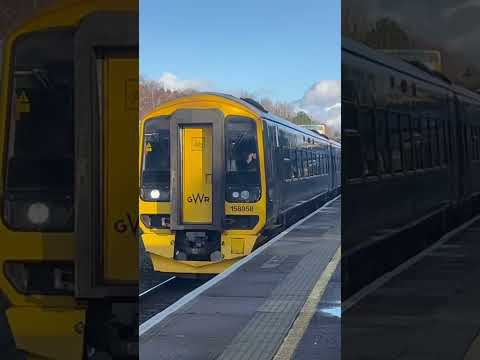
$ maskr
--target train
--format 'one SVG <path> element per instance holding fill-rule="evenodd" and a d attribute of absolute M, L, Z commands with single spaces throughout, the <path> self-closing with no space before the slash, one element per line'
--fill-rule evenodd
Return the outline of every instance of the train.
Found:
<path fill-rule="evenodd" d="M 138 0 L 67 0 L 42 10 L 11 32 L 3 43 L 1 75 L 0 120 L 0 197 L 1 204 L 0 235 L 0 334 L 11 339 L 2 341 L 2 353 L 9 358 L 18 358 L 11 353 L 4 353 L 6 343 L 13 345 L 11 351 L 30 359 L 136 358 L 138 354 L 138 242 L 135 225 L 138 214 L 138 163 Z M 136 170 L 125 173 L 125 167 Z"/>
<path fill-rule="evenodd" d="M 199 276 L 219 273 L 264 243 L 270 234 L 292 221 L 300 209 L 309 206 L 317 207 L 341 192 L 341 144 L 321 134 L 296 125 L 269 112 L 255 100 L 217 93 L 196 93 L 163 104 L 143 118 L 141 122 L 140 139 L 139 179 L 140 183 L 139 209 L 141 238 L 155 271 L 186 276 Z"/>
<path fill-rule="evenodd" d="M 360 278 L 373 279 L 422 249 L 453 227 L 479 211 L 480 191 L 480 94 L 466 89 L 453 83 L 445 75 L 411 59 L 407 61 L 370 48 L 349 38 L 342 38 L 342 139 L 344 146 L 342 181 L 343 196 L 342 211 L 343 230 L 342 237 L 342 280 L 345 296 L 361 288 Z"/>

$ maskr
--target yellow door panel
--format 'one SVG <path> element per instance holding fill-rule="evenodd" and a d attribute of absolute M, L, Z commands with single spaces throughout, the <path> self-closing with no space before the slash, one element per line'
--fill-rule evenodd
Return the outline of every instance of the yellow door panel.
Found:
<path fill-rule="evenodd" d="M 106 58 L 104 62 L 104 135 L 103 157 L 105 162 L 103 178 L 104 200 L 104 279 L 111 282 L 132 282 L 138 280 L 138 256 L 130 256 L 138 251 L 138 242 L 136 236 L 136 228 L 138 224 L 138 191 L 138 178 L 136 172 L 132 170 L 136 168 L 138 153 L 138 92 L 138 59 L 122 58 Z"/>
<path fill-rule="evenodd" d="M 209 124 L 196 127 L 183 127 L 181 140 L 182 146 L 182 221 L 186 224 L 212 224 L 212 128 Z"/>

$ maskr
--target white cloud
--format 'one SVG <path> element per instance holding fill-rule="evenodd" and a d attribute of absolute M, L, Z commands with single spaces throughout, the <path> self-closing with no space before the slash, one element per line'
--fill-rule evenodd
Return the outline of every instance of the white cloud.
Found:
<path fill-rule="evenodd" d="M 302 110 L 308 113 L 312 119 L 316 122 L 325 124 L 329 127 L 333 128 L 337 131 L 340 131 L 341 127 L 341 81 L 337 80 L 323 80 L 317 82 L 309 89 L 307 91 L 301 99 L 295 103 L 295 110 L 298 111 Z"/>
<path fill-rule="evenodd" d="M 175 75 L 168 72 L 164 72 L 160 77 L 159 81 L 163 86 L 167 90 L 175 90 L 179 91 L 190 90 L 203 91 L 207 91 L 212 89 L 212 85 L 209 81 L 203 80 L 194 80 L 180 79 Z"/>
<path fill-rule="evenodd" d="M 307 91 L 302 99 L 302 103 L 307 106 L 310 105 L 320 106 L 321 105 L 330 106 L 340 101 L 341 91 L 341 82 L 336 80 L 323 80 L 317 82 Z"/>

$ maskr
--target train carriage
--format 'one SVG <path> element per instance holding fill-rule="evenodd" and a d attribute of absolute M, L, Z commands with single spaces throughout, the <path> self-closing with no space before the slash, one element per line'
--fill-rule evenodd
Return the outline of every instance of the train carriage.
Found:
<path fill-rule="evenodd" d="M 374 279 L 417 252 L 480 209 L 480 148 L 479 143 L 480 95 L 454 84 L 442 74 L 431 70 L 419 63 L 390 56 L 348 39 L 342 39 L 342 137 L 346 147 L 343 161 L 342 184 L 344 198 L 342 216 L 345 225 L 342 235 L 344 255 L 342 270 L 342 284 L 346 297 L 361 286 L 360 280 Z M 358 270 L 359 262 L 364 265 Z"/>
<path fill-rule="evenodd" d="M 139 200 L 141 237 L 156 271 L 180 274 L 212 274 L 220 272 L 261 244 L 267 231 L 280 227 L 286 223 L 288 216 L 302 205 L 323 202 L 339 192 L 340 145 L 315 132 L 302 128 L 268 113 L 261 105 L 250 99 L 241 99 L 222 94 L 204 93 L 181 98 L 164 104 L 144 118 L 141 125 L 140 194 Z"/>

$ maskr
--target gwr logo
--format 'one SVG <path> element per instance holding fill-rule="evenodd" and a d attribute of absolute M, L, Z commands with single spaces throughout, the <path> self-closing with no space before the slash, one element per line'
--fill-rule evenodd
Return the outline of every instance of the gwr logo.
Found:
<path fill-rule="evenodd" d="M 125 233 L 129 230 L 132 234 L 136 234 L 139 224 L 138 217 L 135 219 L 130 213 L 126 213 L 126 218 L 117 220 L 113 225 L 116 232 L 121 233 Z"/>
<path fill-rule="evenodd" d="M 192 202 L 196 204 L 199 203 L 209 203 L 210 201 L 210 197 L 205 195 L 206 194 L 201 194 L 197 193 L 196 195 L 194 194 L 191 195 L 187 197 L 187 201 L 190 203 L 192 203 Z"/>

